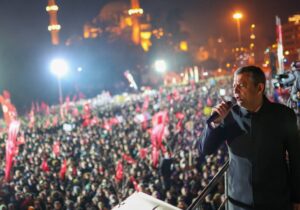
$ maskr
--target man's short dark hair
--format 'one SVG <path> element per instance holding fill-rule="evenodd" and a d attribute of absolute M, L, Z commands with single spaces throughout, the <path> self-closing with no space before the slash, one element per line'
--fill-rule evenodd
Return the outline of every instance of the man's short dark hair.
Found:
<path fill-rule="evenodd" d="M 260 83 L 263 83 L 265 86 L 266 80 L 266 78 L 264 73 L 261 68 L 260 68 L 256 66 L 244 66 L 246 67 L 241 67 L 236 70 L 234 74 L 236 75 L 245 73 L 249 73 L 254 84 L 257 85 Z"/>

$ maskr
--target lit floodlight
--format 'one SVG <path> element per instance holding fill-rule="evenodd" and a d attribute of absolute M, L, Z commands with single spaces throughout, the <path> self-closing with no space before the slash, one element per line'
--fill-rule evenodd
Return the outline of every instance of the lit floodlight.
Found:
<path fill-rule="evenodd" d="M 61 59 L 54 59 L 51 63 L 50 68 L 52 73 L 56 75 L 58 78 L 62 78 L 65 74 L 66 75 L 69 69 L 68 63 L 65 60 Z"/>
<path fill-rule="evenodd" d="M 207 92 L 208 90 L 206 86 L 203 86 L 202 89 L 202 91 Z"/>
<path fill-rule="evenodd" d="M 221 96 L 225 96 L 226 94 L 226 90 L 222 88 L 222 89 L 219 90 L 220 97 Z"/>
<path fill-rule="evenodd" d="M 163 60 L 157 60 L 154 65 L 155 66 L 155 70 L 160 73 L 164 73 L 166 71 L 167 67 L 166 62 Z"/>
<path fill-rule="evenodd" d="M 233 14 L 233 18 L 237 20 L 241 19 L 243 16 L 244 15 L 240 12 L 236 12 Z"/>

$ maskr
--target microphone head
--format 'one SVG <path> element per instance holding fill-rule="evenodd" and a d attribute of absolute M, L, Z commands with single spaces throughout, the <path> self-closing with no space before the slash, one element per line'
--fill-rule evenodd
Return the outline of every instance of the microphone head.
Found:
<path fill-rule="evenodd" d="M 231 97 L 230 101 L 232 106 L 236 105 L 237 103 L 237 101 L 235 97 Z"/>
<path fill-rule="evenodd" d="M 228 105 L 232 106 L 236 105 L 237 101 L 235 97 L 230 96 L 226 96 L 221 99 L 224 100 Z"/>
<path fill-rule="evenodd" d="M 225 97 L 221 99 L 230 107 L 229 109 L 233 108 L 231 107 L 234 106 L 236 103 L 236 99 L 233 97 L 226 97 L 225 99 Z M 215 120 L 219 117 L 219 114 L 217 112 L 213 112 L 211 116 L 207 119 L 207 124 L 209 124 Z"/>

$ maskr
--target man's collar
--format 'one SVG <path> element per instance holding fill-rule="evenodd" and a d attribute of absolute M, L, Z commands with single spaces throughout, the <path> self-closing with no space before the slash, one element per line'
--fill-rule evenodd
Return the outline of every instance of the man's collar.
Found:
<path fill-rule="evenodd" d="M 270 102 L 265 95 L 263 97 L 263 101 L 261 105 L 258 109 L 258 110 L 254 112 L 250 111 L 243 107 L 240 107 L 240 111 L 242 115 L 242 116 L 247 117 L 251 116 L 252 115 L 256 115 L 262 113 L 265 109 L 266 111 L 266 105 L 267 107 L 270 103 Z"/>

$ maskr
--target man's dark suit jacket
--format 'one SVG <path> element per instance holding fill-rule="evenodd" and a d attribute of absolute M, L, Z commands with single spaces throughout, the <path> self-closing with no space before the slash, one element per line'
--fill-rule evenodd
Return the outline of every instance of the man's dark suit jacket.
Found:
<path fill-rule="evenodd" d="M 266 210 L 271 209 L 286 210 L 291 203 L 300 203 L 300 142 L 296 122 L 296 116 L 293 110 L 283 105 L 272 103 L 264 97 L 263 105 L 258 112 L 251 113 L 237 105 L 233 106 L 230 112 L 219 127 L 213 128 L 208 125 L 206 127 L 205 133 L 200 145 L 200 153 L 206 155 L 211 154 L 216 151 L 221 144 L 226 141 L 228 146 L 229 154 L 228 189 L 229 198 L 239 204 L 248 206 L 252 209 L 262 209 Z"/>

